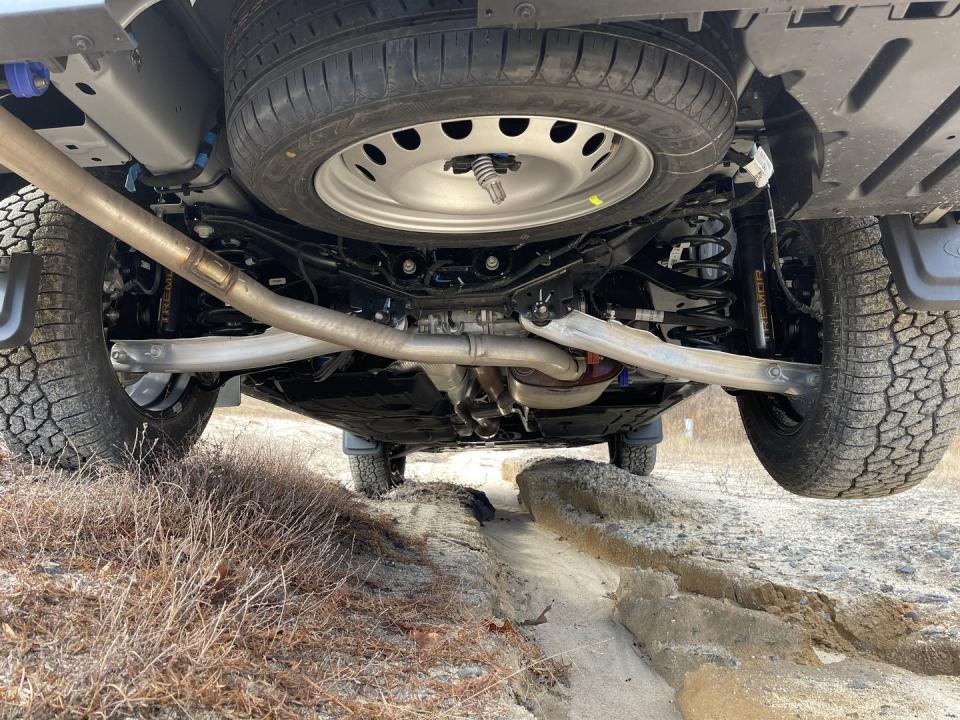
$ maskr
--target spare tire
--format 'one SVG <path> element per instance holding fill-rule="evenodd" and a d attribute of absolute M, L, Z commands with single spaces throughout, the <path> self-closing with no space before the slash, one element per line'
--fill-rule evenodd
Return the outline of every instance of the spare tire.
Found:
<path fill-rule="evenodd" d="M 577 234 L 644 215 L 675 201 L 698 184 L 725 155 L 733 134 L 736 111 L 735 85 L 723 63 L 697 44 L 652 26 L 632 24 L 549 30 L 476 29 L 476 5 L 458 0 L 415 1 L 399 0 L 301 2 L 297 0 L 249 0 L 239 5 L 226 42 L 225 77 L 228 138 L 237 173 L 249 189 L 275 211 L 307 226 L 374 241 L 412 245 L 514 244 Z M 471 162 L 481 156 L 489 158 L 507 197 L 500 204 L 480 184 Z"/>

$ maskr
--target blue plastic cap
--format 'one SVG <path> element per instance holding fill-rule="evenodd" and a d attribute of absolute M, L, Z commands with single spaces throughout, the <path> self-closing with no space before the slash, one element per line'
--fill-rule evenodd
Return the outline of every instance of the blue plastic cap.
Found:
<path fill-rule="evenodd" d="M 624 367 L 619 374 L 618 383 L 620 388 L 626 388 L 630 385 L 629 374 L 628 368 Z"/>
<path fill-rule="evenodd" d="M 195 160 L 195 165 L 198 167 L 203 168 L 207 165 L 209 160 L 209 156 L 205 153 L 198 153 Z"/>
<path fill-rule="evenodd" d="M 133 163 L 128 170 L 125 182 L 125 188 L 128 192 L 133 193 L 136 191 L 136 183 L 141 171 L 141 167 L 139 163 Z"/>
<path fill-rule="evenodd" d="M 209 131 L 206 135 L 204 139 L 204 143 L 212 146 L 215 144 L 217 133 L 213 131 Z"/>
<path fill-rule="evenodd" d="M 21 62 L 19 63 L 8 63 L 3 65 L 5 79 L 11 93 L 15 96 L 21 98 L 30 98 L 42 96 L 50 88 L 50 72 L 46 66 L 38 62 Z"/>

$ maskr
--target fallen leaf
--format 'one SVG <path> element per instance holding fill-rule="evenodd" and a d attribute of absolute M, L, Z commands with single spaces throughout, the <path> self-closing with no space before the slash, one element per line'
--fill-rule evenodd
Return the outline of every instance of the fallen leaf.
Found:
<path fill-rule="evenodd" d="M 9 640 L 13 641 L 17 641 L 20 639 L 19 636 L 13 628 L 9 624 L 4 622 L 2 625 L 2 629 L 3 633 Z"/>
<path fill-rule="evenodd" d="M 509 619 L 503 621 L 502 625 L 499 625 L 495 622 L 490 622 L 487 627 L 489 632 L 502 633 L 512 633 L 516 631 Z"/>
<path fill-rule="evenodd" d="M 521 622 L 521 626 L 534 626 L 547 623 L 548 621 L 547 614 L 552 608 L 552 604 L 548 604 L 537 618 L 525 620 Z"/>
<path fill-rule="evenodd" d="M 411 636 L 415 643 L 420 647 L 427 650 L 432 649 L 440 645 L 442 641 L 441 635 L 435 631 L 421 629 L 418 628 L 411 631 Z"/>

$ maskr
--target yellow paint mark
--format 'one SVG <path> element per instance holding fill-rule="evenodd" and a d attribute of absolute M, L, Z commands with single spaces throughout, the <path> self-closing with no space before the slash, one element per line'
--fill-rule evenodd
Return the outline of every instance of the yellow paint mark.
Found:
<path fill-rule="evenodd" d="M 589 196 L 588 200 L 592 205 L 597 206 L 602 205 L 604 201 L 597 195 L 595 194 L 590 196 Z"/>
<path fill-rule="evenodd" d="M 291 159 L 296 157 L 297 155 L 296 151 L 289 150 L 287 151 L 286 152 L 286 156 Z"/>

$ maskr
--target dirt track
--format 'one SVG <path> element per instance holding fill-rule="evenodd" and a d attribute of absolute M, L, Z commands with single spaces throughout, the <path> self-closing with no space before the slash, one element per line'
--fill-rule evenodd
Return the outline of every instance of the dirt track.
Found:
<path fill-rule="evenodd" d="M 662 463 L 651 482 L 582 460 L 554 460 L 525 471 L 530 454 L 479 452 L 449 456 L 413 456 L 407 467 L 411 481 L 460 483 L 486 491 L 499 515 L 482 530 L 502 613 L 516 624 L 536 618 L 549 605 L 546 622 L 524 629 L 548 655 L 558 654 L 569 667 L 569 687 L 528 699 L 528 706 L 540 717 L 758 718 L 947 718 L 960 716 L 960 540 L 960 498 L 942 479 L 911 493 L 879 501 L 833 503 L 797 499 L 780 491 L 750 459 L 732 466 L 727 453 L 715 463 Z M 248 431 L 281 445 L 312 446 L 314 464 L 348 482 L 347 466 L 339 451 L 339 434 L 330 428 L 286 417 L 234 417 L 214 424 L 210 435 L 236 434 L 245 421 Z M 519 473 L 519 490 L 538 523 L 517 504 L 515 479 Z M 600 459 L 598 449 L 565 454 Z"/>

